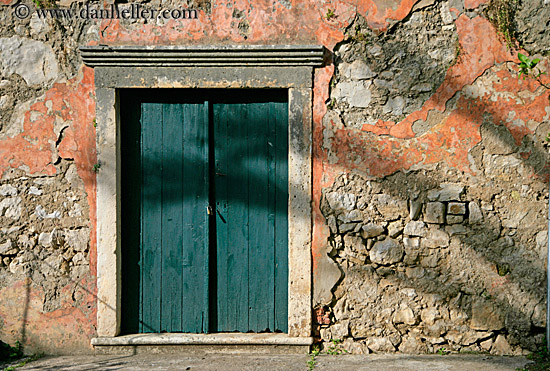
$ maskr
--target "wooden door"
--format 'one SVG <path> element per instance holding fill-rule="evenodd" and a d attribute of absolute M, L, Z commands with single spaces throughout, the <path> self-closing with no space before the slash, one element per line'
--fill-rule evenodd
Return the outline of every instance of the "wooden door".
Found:
<path fill-rule="evenodd" d="M 288 173 L 287 164 L 288 142 L 287 104 L 284 95 L 256 91 L 221 95 L 212 90 L 186 91 L 179 97 L 156 94 L 154 98 L 128 92 L 122 95 L 123 138 L 122 147 L 122 243 L 123 333 L 154 332 L 287 331 L 288 249 L 287 235 Z"/>

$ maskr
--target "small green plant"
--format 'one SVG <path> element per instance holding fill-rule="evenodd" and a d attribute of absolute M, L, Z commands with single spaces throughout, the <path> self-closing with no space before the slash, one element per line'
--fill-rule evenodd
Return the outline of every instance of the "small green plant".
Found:
<path fill-rule="evenodd" d="M 541 59 L 536 58 L 532 59 L 518 52 L 518 58 L 520 62 L 518 65 L 519 69 L 519 75 L 523 80 L 527 77 L 531 77 L 537 80 L 541 86 L 545 87 L 546 89 L 550 89 L 550 85 L 544 84 L 541 79 L 541 75 L 547 74 L 539 70 L 537 66 Z"/>
<path fill-rule="evenodd" d="M 334 98 L 332 98 L 330 102 L 327 105 L 327 109 L 331 109 L 335 107 L 336 105 L 336 99 Z"/>
<path fill-rule="evenodd" d="M 98 173 L 101 167 L 101 164 L 100 163 L 96 163 L 92 168 L 92 170 L 96 173 Z"/>
<path fill-rule="evenodd" d="M 97 126 L 96 119 L 95 117 L 93 120 L 93 124 L 94 128 Z"/>
<path fill-rule="evenodd" d="M 445 347 L 442 347 L 438 349 L 437 352 L 438 355 L 446 355 L 450 354 L 450 350 L 449 352 Z"/>
<path fill-rule="evenodd" d="M 312 371 L 313 370 L 314 370 L 316 363 L 317 363 L 316 358 L 320 353 L 319 347 L 315 345 L 311 351 L 310 355 L 308 356 L 310 357 L 307 362 L 308 370 Z"/>
<path fill-rule="evenodd" d="M 518 77 L 525 79 L 527 77 L 531 77 L 537 80 L 538 83 L 545 88 L 550 90 L 550 86 L 542 82 L 541 75 L 546 74 L 546 73 L 539 70 L 537 66 L 540 61 L 541 60 L 537 58 L 531 59 L 521 53 L 518 53 L 519 64 L 518 62 L 519 72 Z M 548 133 L 545 139 L 546 141 L 550 142 L 550 133 Z M 550 95 L 548 99 L 550 103 Z"/>
<path fill-rule="evenodd" d="M 342 339 L 331 339 L 330 341 L 331 345 L 329 346 L 325 352 L 326 354 L 331 355 L 339 355 L 343 353 L 347 353 L 349 352 L 344 349 L 342 349 L 340 344 L 342 343 Z"/>
<path fill-rule="evenodd" d="M 325 15 L 325 19 L 330 20 L 333 18 L 337 17 L 336 16 L 333 9 L 329 8 L 328 9 Z"/>

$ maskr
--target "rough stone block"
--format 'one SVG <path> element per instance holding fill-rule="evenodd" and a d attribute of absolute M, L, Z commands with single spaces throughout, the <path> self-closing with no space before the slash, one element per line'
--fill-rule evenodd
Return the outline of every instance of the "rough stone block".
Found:
<path fill-rule="evenodd" d="M 378 194 L 373 197 L 374 204 L 376 208 L 385 219 L 394 220 L 398 217 L 403 217 L 408 214 L 407 201 L 398 199 L 391 196 L 387 194 Z"/>
<path fill-rule="evenodd" d="M 468 203 L 469 223 L 472 224 L 478 224 L 482 222 L 483 220 L 483 215 L 480 207 L 477 203 L 472 201 Z"/>
<path fill-rule="evenodd" d="M 332 338 L 337 339 L 342 339 L 348 336 L 349 334 L 349 323 L 348 321 L 344 321 L 341 323 L 337 323 L 331 326 L 331 332 Z"/>
<path fill-rule="evenodd" d="M 13 36 L 9 38 L 0 38 L 0 71 L 5 77 L 15 73 L 19 75 L 30 85 L 49 83 L 58 77 L 58 66 L 54 51 L 50 46 L 42 42 L 17 36 Z"/>
<path fill-rule="evenodd" d="M 368 338 L 366 343 L 368 348 L 372 351 L 375 352 L 379 352 L 383 353 L 388 352 L 392 352 L 396 351 L 394 346 L 388 337 L 371 337 L 369 338 Z"/>
<path fill-rule="evenodd" d="M 421 211 L 422 207 L 422 203 L 418 201 L 409 200 L 409 216 L 411 220 L 417 220 Z"/>
<path fill-rule="evenodd" d="M 404 336 L 402 341 L 399 347 L 399 352 L 407 354 L 415 354 L 428 352 L 425 344 L 420 336 L 416 336 L 409 333 L 408 335 Z"/>
<path fill-rule="evenodd" d="M 403 232 L 403 226 L 401 222 L 402 221 L 395 221 L 388 224 L 388 235 L 393 238 L 397 237 L 397 236 Z"/>
<path fill-rule="evenodd" d="M 350 64 L 346 63 L 342 63 L 340 67 L 342 71 L 343 76 L 348 79 L 355 80 L 363 80 L 372 78 L 376 76 L 376 73 L 372 71 L 372 69 L 362 60 L 358 59 Z"/>
<path fill-rule="evenodd" d="M 458 224 L 463 222 L 464 217 L 461 215 L 447 215 L 447 224 Z"/>
<path fill-rule="evenodd" d="M 367 238 L 371 238 L 376 237 L 380 235 L 384 232 L 384 228 L 382 226 L 372 223 L 370 223 L 363 226 L 361 232 L 362 237 L 366 239 Z"/>
<path fill-rule="evenodd" d="M 345 233 L 354 230 L 357 224 L 358 223 L 344 223 L 339 226 L 339 229 L 340 233 Z"/>
<path fill-rule="evenodd" d="M 346 248 L 354 252 L 359 253 L 366 256 L 367 252 L 366 247 L 361 237 L 358 237 L 346 235 L 344 238 L 344 242 L 345 248 Z"/>
<path fill-rule="evenodd" d="M 7 217 L 15 219 L 21 217 L 21 201 L 22 201 L 20 197 L 9 197 L 0 201 L 0 216 L 2 215 Z"/>
<path fill-rule="evenodd" d="M 414 325 L 416 322 L 416 318 L 411 308 L 407 306 L 403 307 L 405 308 L 401 308 L 395 312 L 393 320 L 394 323 L 404 323 L 408 325 Z"/>
<path fill-rule="evenodd" d="M 406 224 L 404 231 L 404 234 L 410 236 L 417 236 L 422 237 L 426 235 L 427 231 L 425 223 L 422 221 L 412 221 Z"/>
<path fill-rule="evenodd" d="M 340 215 L 339 218 L 341 220 L 345 223 L 354 222 L 358 222 L 362 220 L 363 218 L 362 214 L 360 210 L 355 209 Z"/>
<path fill-rule="evenodd" d="M 16 196 L 17 194 L 17 189 L 11 185 L 9 184 L 5 184 L 1 186 L 0 187 L 0 195 L 3 196 Z"/>
<path fill-rule="evenodd" d="M 0 245 L 0 255 L 7 255 L 7 253 L 15 247 L 11 239 L 8 239 L 7 241 L 1 244 Z"/>
<path fill-rule="evenodd" d="M 460 184 L 456 183 L 442 183 L 439 189 L 430 190 L 427 196 L 430 201 L 460 201 L 461 196 L 464 191 L 464 186 Z"/>
<path fill-rule="evenodd" d="M 506 339 L 504 335 L 500 334 L 496 337 L 496 339 L 491 350 L 491 354 L 500 355 L 512 355 L 513 353 L 512 347 L 511 347 L 509 343 Z"/>
<path fill-rule="evenodd" d="M 439 255 L 433 252 L 431 254 L 427 256 L 423 256 L 420 261 L 420 264 L 424 267 L 429 268 L 433 268 L 437 267 L 439 260 Z"/>
<path fill-rule="evenodd" d="M 424 216 L 424 221 L 428 223 L 437 223 L 442 224 L 445 220 L 445 205 L 440 202 L 428 202 L 426 206 L 426 210 Z"/>
<path fill-rule="evenodd" d="M 418 249 L 420 246 L 420 238 L 416 238 L 404 237 L 403 240 L 404 246 L 408 249 Z"/>
<path fill-rule="evenodd" d="M 457 202 L 449 202 L 447 209 L 448 214 L 462 215 L 466 214 L 466 205 L 465 203 Z"/>
<path fill-rule="evenodd" d="M 46 232 L 40 233 L 39 237 L 38 238 L 38 242 L 41 246 L 46 247 L 55 247 L 57 244 L 57 234 L 58 232 L 54 229 L 53 231 L 48 233 Z"/>
<path fill-rule="evenodd" d="M 66 230 L 64 234 L 65 234 L 65 240 L 68 245 L 74 250 L 83 252 L 88 250 L 89 234 L 89 229 L 85 228 L 75 230 Z"/>
<path fill-rule="evenodd" d="M 492 339 L 488 339 L 484 341 L 479 342 L 481 343 L 480 344 L 481 349 L 482 349 L 487 352 L 490 350 L 493 344 L 493 340 Z"/>
<path fill-rule="evenodd" d="M 450 238 L 447 232 L 439 229 L 430 230 L 426 238 L 422 239 L 422 243 L 421 243 L 423 247 L 433 248 L 444 247 L 448 247 Z"/>
<path fill-rule="evenodd" d="M 504 322 L 502 316 L 496 307 L 491 303 L 483 299 L 472 302 L 472 317 L 470 327 L 475 330 L 491 331 L 495 331 L 500 330 L 504 327 Z"/>
<path fill-rule="evenodd" d="M 424 322 L 429 325 L 433 325 L 437 319 L 441 318 L 440 313 L 438 309 L 433 307 L 428 308 L 424 309 L 421 312 L 421 320 Z"/>
<path fill-rule="evenodd" d="M 352 107 L 366 108 L 370 105 L 372 97 L 371 91 L 369 90 L 371 83 L 370 81 L 352 81 L 348 82 L 342 82 L 338 83 L 333 91 L 332 97 L 339 101 L 343 101 L 348 103 Z"/>
<path fill-rule="evenodd" d="M 459 224 L 457 224 L 453 225 L 447 226 L 446 225 L 445 230 L 451 237 L 457 235 L 463 235 L 467 234 L 467 230 L 466 229 L 463 225 Z"/>
<path fill-rule="evenodd" d="M 354 209 L 356 205 L 356 200 L 357 198 L 355 194 L 334 192 L 331 192 L 326 195 L 327 200 L 329 204 L 330 208 L 336 211 L 342 210 L 346 210 L 350 211 Z"/>
<path fill-rule="evenodd" d="M 403 246 L 397 241 L 390 238 L 384 239 L 386 240 L 376 242 L 373 247 L 370 251 L 370 260 L 375 263 L 382 264 L 391 264 L 399 262 L 402 258 L 404 253 Z"/>
<path fill-rule="evenodd" d="M 332 215 L 330 215 L 327 219 L 327 224 L 331 232 L 331 233 L 335 234 L 338 233 L 338 229 L 336 219 L 336 217 Z"/>
<path fill-rule="evenodd" d="M 45 208 L 40 205 L 37 205 L 35 209 L 35 213 L 38 218 L 41 219 L 57 219 L 61 218 L 61 213 L 59 210 L 55 210 L 50 213 L 47 212 Z"/>

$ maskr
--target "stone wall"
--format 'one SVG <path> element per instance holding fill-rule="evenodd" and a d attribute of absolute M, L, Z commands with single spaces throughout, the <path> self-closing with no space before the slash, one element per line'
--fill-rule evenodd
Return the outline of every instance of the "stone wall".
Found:
<path fill-rule="evenodd" d="M 324 346 L 332 339 L 343 340 L 342 347 L 353 352 L 434 352 L 441 347 L 451 350 L 514 354 L 534 350 L 541 344 L 545 318 L 545 263 L 547 237 L 548 165 L 546 134 L 550 132 L 550 93 L 534 80 L 517 78 L 517 51 L 508 48 L 486 16 L 491 0 L 354 0 L 190 1 L 185 4 L 200 10 L 198 20 L 98 20 L 15 18 L 14 5 L 24 3 L 34 9 L 34 1 L 0 0 L 0 337 L 3 342 L 22 341 L 29 351 L 60 353 L 89 351 L 96 324 L 96 187 L 95 104 L 93 70 L 82 65 L 77 48 L 82 45 L 295 44 L 322 44 L 328 49 L 326 65 L 315 70 L 313 112 L 313 317 L 317 336 Z M 517 37 L 525 53 L 541 56 L 540 69 L 548 71 L 548 0 L 535 0 L 520 6 L 515 13 Z M 79 10 L 85 5 L 81 1 L 60 0 L 56 5 Z M 139 1 L 144 6 L 160 7 L 161 1 Z M 164 7 L 178 7 L 182 2 L 162 2 Z"/>
<path fill-rule="evenodd" d="M 346 37 L 335 49 L 335 71 L 332 79 L 327 113 L 323 119 L 323 150 L 327 162 L 338 168 L 321 189 L 320 210 L 326 223 L 326 247 L 320 251 L 319 265 L 327 280 L 316 279 L 316 320 L 320 337 L 325 345 L 337 340 L 342 348 L 353 353 L 385 352 L 432 353 L 439 349 L 510 354 L 535 351 L 542 342 L 546 322 L 545 279 L 547 242 L 548 158 L 545 137 L 550 128 L 550 108 L 547 89 L 518 80 L 512 58 L 501 56 L 501 62 L 475 66 L 493 48 L 509 53 L 500 46 L 505 43 L 483 17 L 491 3 L 475 7 L 459 1 L 420 1 L 408 16 L 384 32 L 373 32 L 361 16 L 346 29 Z M 536 54 L 550 51 L 550 42 L 539 29 L 547 24 L 527 5 L 517 11 L 520 39 Z M 541 1 L 537 10 L 543 13 L 550 11 Z M 471 81 L 459 81 L 470 73 Z M 477 23 L 470 29 L 467 22 Z"/>

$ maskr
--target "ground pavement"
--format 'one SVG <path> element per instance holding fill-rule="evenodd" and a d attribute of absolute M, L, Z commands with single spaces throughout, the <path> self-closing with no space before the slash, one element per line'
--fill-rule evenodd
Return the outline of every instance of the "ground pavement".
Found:
<path fill-rule="evenodd" d="M 213 354 L 193 355 L 169 354 L 139 354 L 137 355 L 127 355 L 51 356 L 47 356 L 18 368 L 17 371 L 51 371 L 68 370 L 72 371 L 91 370 L 112 371 L 117 370 L 140 371 L 162 370 L 249 371 L 253 370 L 276 371 L 303 371 L 312 369 L 316 371 L 331 370 L 407 371 L 411 370 L 444 371 L 493 371 L 522 369 L 529 361 L 523 357 L 502 357 L 483 355 L 415 355 L 392 354 L 382 355 L 322 355 L 315 357 L 315 365 L 307 365 L 311 358 L 307 355 L 288 355 L 264 354 L 260 355 L 244 354 L 222 355 Z"/>

